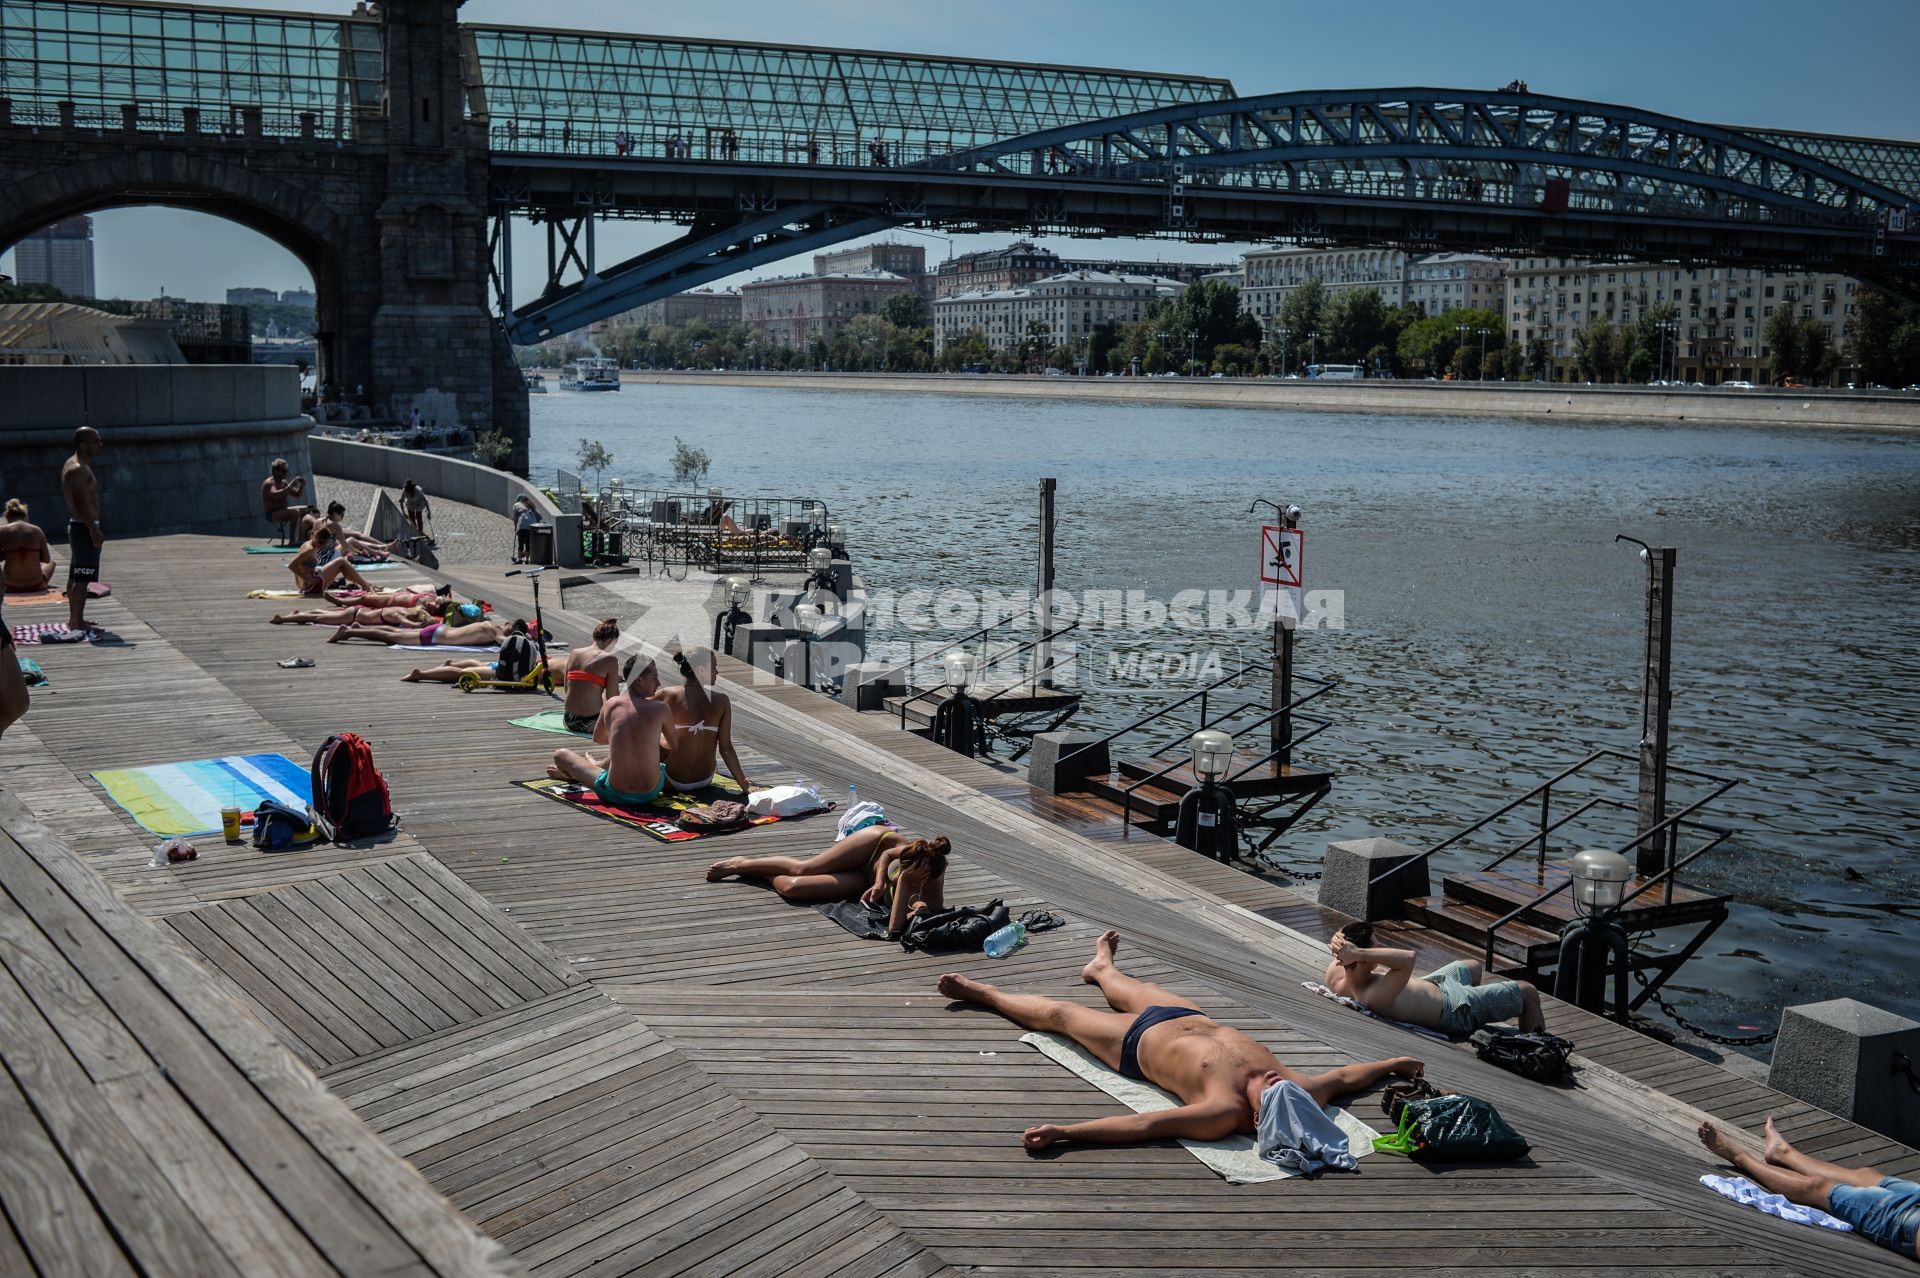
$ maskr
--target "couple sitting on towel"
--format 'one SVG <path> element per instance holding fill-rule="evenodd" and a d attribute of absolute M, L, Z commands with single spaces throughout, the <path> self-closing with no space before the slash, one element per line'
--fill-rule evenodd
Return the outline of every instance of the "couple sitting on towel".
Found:
<path fill-rule="evenodd" d="M 594 743 L 609 747 L 603 759 L 569 747 L 556 750 L 547 775 L 591 787 L 604 803 L 622 807 L 645 807 L 670 787 L 681 794 L 702 790 L 713 783 L 721 756 L 745 795 L 752 789 L 732 743 L 731 700 L 714 688 L 718 662 L 709 650 L 673 655 L 685 683 L 679 688 L 662 688 L 655 663 L 650 660 L 628 678 L 626 690 L 602 696 L 592 727 Z M 574 714 L 574 690 L 578 675 L 607 676 L 598 666 L 614 660 L 606 648 L 618 634 L 617 624 L 608 620 L 595 629 L 596 648 L 568 667 L 568 727 L 585 718 Z M 611 685 L 599 684 L 598 690 L 611 693 Z"/>

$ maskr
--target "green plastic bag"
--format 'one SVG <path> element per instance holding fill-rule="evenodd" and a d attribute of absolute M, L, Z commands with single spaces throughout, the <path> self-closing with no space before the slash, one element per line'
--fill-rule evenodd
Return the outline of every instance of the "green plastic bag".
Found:
<path fill-rule="evenodd" d="M 1490 1103 L 1470 1096 L 1448 1095 L 1405 1102 L 1396 1133 L 1374 1139 L 1374 1150 L 1439 1162 L 1498 1161 L 1519 1159 L 1529 1153 L 1530 1145 L 1504 1120 Z"/>

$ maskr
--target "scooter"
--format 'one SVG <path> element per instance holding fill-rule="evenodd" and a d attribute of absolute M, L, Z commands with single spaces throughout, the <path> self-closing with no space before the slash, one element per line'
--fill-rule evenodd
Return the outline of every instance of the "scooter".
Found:
<path fill-rule="evenodd" d="M 526 574 L 532 582 L 535 613 L 534 637 L 538 649 L 539 659 L 533 674 L 538 674 L 540 681 L 539 686 L 551 695 L 554 684 L 548 670 L 548 656 L 545 646 L 545 631 L 540 599 L 539 576 L 547 570 L 546 566 L 535 566 L 528 568 L 511 570 L 503 574 L 508 577 Z"/>

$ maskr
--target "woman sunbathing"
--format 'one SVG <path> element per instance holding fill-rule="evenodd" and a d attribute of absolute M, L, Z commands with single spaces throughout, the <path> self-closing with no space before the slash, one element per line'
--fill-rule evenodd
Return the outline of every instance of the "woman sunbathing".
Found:
<path fill-rule="evenodd" d="M 461 605 L 461 609 L 475 609 L 476 619 L 459 622 L 431 622 L 418 628 L 377 625 L 343 625 L 328 639 L 329 644 L 357 639 L 380 643 L 410 646 L 497 647 L 504 639 L 508 628 L 497 622 L 477 619 L 477 609 L 474 605 Z"/>
<path fill-rule="evenodd" d="M 448 608 L 454 606 L 451 586 L 434 587 L 426 582 L 403 589 L 384 591 L 328 591 L 328 598 L 337 604 L 377 608 L 382 607 L 418 607 L 427 609 L 437 615 L 444 615 Z"/>
<path fill-rule="evenodd" d="M 350 557 L 364 557 L 370 561 L 385 560 L 399 548 L 398 540 L 385 542 L 345 528 L 343 522 L 347 510 L 343 503 L 335 501 L 329 504 L 324 518 L 312 517 L 328 527 L 333 534 L 336 546 L 341 547 Z"/>
<path fill-rule="evenodd" d="M 943 908 L 944 877 L 951 845 L 944 835 L 928 842 L 882 826 L 870 826 L 841 839 L 829 849 L 810 858 L 782 856 L 728 858 L 712 863 L 707 872 L 709 882 L 735 877 L 767 881 L 784 900 L 806 903 L 857 899 L 871 907 L 887 909 L 889 933 L 901 934 L 913 913 Z"/>
<path fill-rule="evenodd" d="M 287 565 L 303 595 L 318 596 L 344 580 L 356 584 L 363 592 L 368 588 L 366 582 L 347 558 L 341 557 L 322 564 L 322 556 L 333 544 L 333 533 L 324 524 L 315 528 L 310 538 Z"/>
<path fill-rule="evenodd" d="M 417 668 L 402 676 L 402 682 L 433 682 L 456 683 L 464 674 L 477 673 L 483 680 L 501 680 L 505 678 L 500 669 L 500 660 L 477 657 L 449 658 L 438 667 Z M 529 631 L 528 623 L 523 619 L 514 619 L 507 628 L 507 635 L 527 636 Z"/>
<path fill-rule="evenodd" d="M 563 719 L 569 731 L 589 735 L 593 733 L 602 706 L 608 698 L 619 693 L 621 677 L 620 663 L 612 651 L 620 635 L 619 621 L 614 618 L 606 618 L 597 624 L 592 633 L 592 647 L 570 652 L 554 660 L 551 669 L 556 676 L 564 673 Z"/>
<path fill-rule="evenodd" d="M 419 628 L 436 620 L 440 613 L 421 607 L 368 607 L 355 605 L 337 608 L 296 610 L 269 618 L 271 624 L 349 625 L 378 625 Z"/>

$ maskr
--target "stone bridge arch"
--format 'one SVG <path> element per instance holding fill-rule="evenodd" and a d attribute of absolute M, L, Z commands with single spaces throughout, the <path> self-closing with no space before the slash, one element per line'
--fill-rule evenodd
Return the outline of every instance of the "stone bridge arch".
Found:
<path fill-rule="evenodd" d="M 316 299 L 316 340 L 319 379 L 347 389 L 370 382 L 373 365 L 367 326 L 350 322 L 353 314 L 369 305 L 379 270 L 379 233 L 372 217 L 356 218 L 343 210 L 368 207 L 379 197 L 371 181 L 345 170 L 324 175 L 316 182 L 298 181 L 216 155 L 132 147 L 125 152 L 45 166 L 0 185 L 0 252 L 34 231 L 61 218 L 115 208 L 157 205 L 206 213 L 254 230 L 293 254 L 312 275 Z M 165 245 L 152 245 L 148 251 L 165 252 Z"/>

